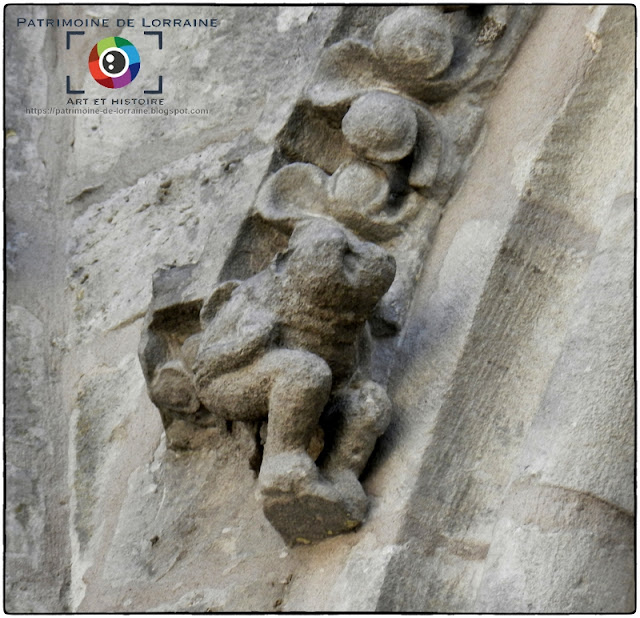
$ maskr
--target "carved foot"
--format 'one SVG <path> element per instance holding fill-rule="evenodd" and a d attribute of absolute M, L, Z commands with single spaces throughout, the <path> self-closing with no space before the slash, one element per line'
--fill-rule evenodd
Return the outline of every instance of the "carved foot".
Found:
<path fill-rule="evenodd" d="M 289 545 L 306 544 L 339 534 L 354 530 L 361 524 L 367 509 L 367 498 L 355 476 L 351 479 L 337 478 L 335 483 L 327 480 L 322 477 L 311 459 L 305 454 L 286 454 L 271 457 L 263 466 L 260 476 L 264 512 L 266 517 Z"/>

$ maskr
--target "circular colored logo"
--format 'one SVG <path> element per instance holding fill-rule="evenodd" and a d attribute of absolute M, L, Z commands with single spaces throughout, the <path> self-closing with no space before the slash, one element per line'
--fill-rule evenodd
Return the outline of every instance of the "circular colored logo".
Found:
<path fill-rule="evenodd" d="M 88 63 L 91 74 L 98 83 L 105 87 L 115 89 L 123 87 L 132 82 L 138 74 L 140 66 L 140 56 L 135 46 L 129 41 L 120 37 L 108 37 L 99 41 L 91 50 Z"/>

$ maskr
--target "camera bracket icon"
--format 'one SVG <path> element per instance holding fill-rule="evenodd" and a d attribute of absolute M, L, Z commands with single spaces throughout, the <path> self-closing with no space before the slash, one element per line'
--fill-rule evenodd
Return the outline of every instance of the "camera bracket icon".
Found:
<path fill-rule="evenodd" d="M 108 88 L 121 88 L 132 82 L 137 75 L 140 67 L 140 56 L 134 45 L 129 41 L 121 37 L 108 37 L 98 42 L 92 49 L 89 58 L 89 68 L 92 75 L 97 82 Z M 84 36 L 86 31 L 66 31 L 66 50 L 71 49 L 71 36 Z M 144 94 L 163 94 L 163 75 L 158 75 L 158 87 L 154 90 L 143 90 Z M 144 35 L 158 37 L 158 49 L 162 51 L 163 45 L 162 31 L 143 31 Z M 71 77 L 66 75 L 66 94 L 85 94 L 84 90 L 71 88 Z"/>

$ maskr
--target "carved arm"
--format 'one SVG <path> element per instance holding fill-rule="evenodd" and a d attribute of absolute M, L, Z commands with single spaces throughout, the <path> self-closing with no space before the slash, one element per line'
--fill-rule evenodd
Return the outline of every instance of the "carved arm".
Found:
<path fill-rule="evenodd" d="M 267 310 L 257 309 L 242 312 L 240 299 L 232 299 L 222 312 L 212 321 L 203 334 L 193 368 L 198 386 L 220 375 L 237 369 L 251 362 L 262 352 L 267 349 L 274 338 L 277 325 L 275 316 Z"/>

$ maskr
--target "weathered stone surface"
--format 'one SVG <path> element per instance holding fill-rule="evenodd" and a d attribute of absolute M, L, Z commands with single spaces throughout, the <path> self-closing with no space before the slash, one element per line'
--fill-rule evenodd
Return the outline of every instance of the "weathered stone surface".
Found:
<path fill-rule="evenodd" d="M 252 443 L 246 439 L 223 443 L 217 449 L 175 452 L 167 449 L 164 437 L 157 442 L 151 456 L 124 480 L 125 495 L 111 539 L 101 560 L 105 578 L 90 583 L 81 609 L 94 612 L 107 605 L 118 611 L 162 611 L 170 606 L 173 611 L 199 611 L 190 605 L 200 590 L 205 590 L 216 582 L 224 582 L 222 600 L 218 596 L 218 610 L 255 610 L 273 605 L 282 587 L 271 584 L 287 577 L 286 561 L 278 558 L 283 543 L 254 503 L 255 474 L 248 465 L 247 458 Z M 206 591 L 204 598 L 209 600 L 211 593 Z"/>
<path fill-rule="evenodd" d="M 314 50 L 321 46 L 337 12 L 336 8 L 310 12 L 306 7 L 217 7 L 213 11 L 206 7 L 192 7 L 187 11 L 191 19 L 216 17 L 219 21 L 218 28 L 175 28 L 164 30 L 163 49 L 158 51 L 157 37 L 142 35 L 141 18 L 151 19 L 148 7 L 129 7 L 125 13 L 137 23 L 135 28 L 124 27 L 118 34 L 134 43 L 142 54 L 143 70 L 135 82 L 145 89 L 157 89 L 157 75 L 162 75 L 166 107 L 174 109 L 208 110 L 209 114 L 161 115 L 148 116 L 130 115 L 77 116 L 70 161 L 68 165 L 67 196 L 78 209 L 108 198 L 118 189 L 132 186 L 141 178 L 175 161 L 204 150 L 209 144 L 230 142 L 244 132 L 253 130 L 261 142 L 268 143 L 288 116 L 292 98 L 305 83 L 313 64 Z M 64 53 L 65 64 L 73 65 L 72 80 L 90 96 L 105 96 L 105 92 L 84 68 L 92 44 L 88 41 Z M 63 17 L 82 17 L 83 13 L 111 17 L 112 21 L 123 14 L 119 7 L 68 8 L 63 6 L 55 10 Z M 176 18 L 176 7 L 158 6 L 152 10 L 156 19 Z M 120 90 L 106 93 L 111 99 L 133 96 Z M 291 17 L 283 20 L 282 11 Z"/>
<path fill-rule="evenodd" d="M 454 50 L 453 38 L 450 25 L 442 12 L 435 7 L 412 7 L 399 9 L 380 22 L 374 35 L 374 46 L 376 54 L 389 71 L 400 73 L 404 79 L 414 75 L 421 79 L 431 79 L 442 73 L 450 65 Z"/>
<path fill-rule="evenodd" d="M 141 385 L 135 357 L 129 356 L 124 358 L 117 368 L 98 368 L 84 375 L 78 383 L 77 398 L 70 419 L 70 481 L 72 485 L 71 515 L 73 519 L 71 531 L 74 556 L 72 579 L 75 586 L 79 586 L 83 576 L 83 572 L 91 563 L 90 555 L 95 553 L 101 542 L 105 523 L 103 514 L 111 494 L 116 490 L 111 481 L 120 475 L 123 466 L 122 451 L 135 416 Z M 77 595 L 78 590 L 72 590 L 72 594 Z"/>
<path fill-rule="evenodd" d="M 118 191 L 105 202 L 94 204 L 74 220 L 72 239 L 67 247 L 72 257 L 68 284 L 74 295 L 74 342 L 91 333 L 112 329 L 143 316 L 151 297 L 151 276 L 158 267 L 197 262 L 206 248 L 208 254 L 202 265 L 206 278 L 199 277 L 201 286 L 211 285 L 224 260 L 224 251 L 240 224 L 244 207 L 248 207 L 268 163 L 271 151 L 241 138 L 232 143 L 212 146 L 141 179 L 131 187 Z M 229 169 L 230 160 L 236 161 Z"/>
<path fill-rule="evenodd" d="M 599 16 L 598 33 L 619 32 L 591 58 L 582 83 L 575 84 L 552 122 L 525 178 L 522 167 L 513 178 L 515 189 L 522 192 L 489 273 L 453 376 L 430 429 L 433 439 L 426 450 L 403 533 L 398 540 L 408 545 L 390 562 L 378 609 L 427 608 L 436 611 L 472 611 L 479 606 L 486 611 L 535 611 L 603 611 L 604 598 L 611 612 L 629 610 L 629 518 L 616 514 L 616 534 L 593 542 L 581 540 L 567 553 L 569 536 L 584 539 L 580 531 L 591 519 L 604 530 L 613 510 L 598 501 L 609 501 L 617 481 L 603 482 L 601 473 L 588 466 L 576 473 L 579 460 L 610 459 L 603 453 L 615 448 L 614 464 L 597 467 L 616 478 L 625 467 L 628 480 L 632 466 L 628 446 L 616 436 L 621 424 L 630 427 L 629 405 L 611 401 L 585 400 L 560 386 L 576 407 L 581 429 L 561 430 L 572 407 L 560 403 L 555 423 L 549 417 L 548 406 L 554 407 L 554 371 L 561 372 L 576 344 L 572 342 L 572 323 L 581 332 L 580 339 L 592 329 L 573 310 L 586 302 L 585 287 L 598 271 L 599 243 L 607 243 L 606 224 L 618 195 L 629 192 L 631 112 L 621 93 L 630 91 L 630 79 L 619 40 L 632 24 L 623 10 L 612 10 Z M 607 336 L 588 343 L 594 369 L 611 390 L 632 398 L 629 364 L 610 372 Z M 529 498 L 523 507 L 524 496 L 513 497 L 519 516 L 502 515 L 502 504 L 519 484 L 539 486 L 540 498 Z M 598 444 L 579 435 L 597 432 L 598 422 L 588 418 L 607 418 L 612 436 Z M 617 341 L 619 325 L 628 322 L 610 306 L 605 312 L 608 335 Z M 619 571 L 596 582 L 591 567 L 594 560 L 608 570 L 614 561 Z M 541 460 L 518 465 L 523 449 L 542 448 Z M 500 538 L 505 534 L 527 536 L 531 528 L 531 536 L 512 547 Z M 630 295 L 616 296 L 616 307 L 629 311 Z M 535 530 L 547 516 L 555 520 L 548 533 Z M 439 531 L 426 541 L 416 541 L 424 528 Z M 535 427 L 546 436 L 525 447 Z M 525 47 L 509 78 L 518 79 L 518 61 L 527 57 Z M 549 569 L 533 565 L 544 564 L 544 556 L 556 556 Z M 577 490 L 593 496 L 585 503 L 572 492 Z M 591 292 L 588 306 L 598 307 L 597 295 Z M 603 594 L 616 577 L 616 592 Z M 532 569 L 536 570 L 534 587 L 528 592 Z M 604 140 L 600 125 L 607 125 L 609 138 Z M 616 362 L 623 363 L 627 353 L 621 352 Z M 614 285 L 610 275 L 604 275 L 608 286 Z M 589 508 L 584 517 L 572 513 Z M 578 33 L 584 36 L 584 26 L 578 22 Z M 572 585 L 581 578 L 586 588 Z M 535 32 L 526 44 L 535 44 Z M 565 569 L 567 578 L 556 576 Z"/>
<path fill-rule="evenodd" d="M 330 484 L 321 478 L 307 452 L 314 426 L 321 424 L 326 435 L 332 424 L 322 420 L 331 392 L 352 378 L 358 332 L 390 281 L 374 294 L 359 279 L 373 269 L 351 239 L 345 251 L 335 245 L 335 235 L 326 235 L 319 221 L 304 221 L 314 214 L 330 215 L 366 238 L 389 241 L 400 234 L 403 241 L 414 240 L 413 265 L 403 269 L 399 283 L 380 308 L 374 333 L 383 336 L 399 331 L 414 290 L 413 271 L 428 249 L 430 228 L 421 244 L 418 240 L 434 209 L 427 207 L 433 183 L 450 189 L 463 164 L 462 152 L 446 161 L 440 175 L 442 142 L 472 144 L 478 127 L 462 126 L 468 131 L 438 134 L 438 123 L 424 106 L 405 96 L 376 91 L 374 77 L 371 91 L 358 97 L 343 95 L 346 111 L 311 100 L 315 108 L 302 101 L 279 139 L 280 153 L 271 164 L 280 169 L 263 185 L 254 210 L 241 229 L 231 256 L 233 271 L 251 275 L 251 268 L 275 255 L 271 266 L 242 281 L 223 281 L 209 299 L 179 303 L 182 292 L 175 293 L 174 304 L 160 308 L 156 299 L 148 312 L 141 347 L 141 360 L 152 400 L 159 408 L 171 447 L 189 447 L 208 443 L 195 437 L 198 425 L 210 432 L 216 416 L 228 421 L 256 422 L 270 417 L 260 478 L 266 516 L 289 543 L 311 541 L 350 529 L 361 522 L 364 515 L 363 496 L 351 493 L 374 445 L 371 439 L 360 436 L 362 455 L 356 468 L 335 464 L 341 458 L 332 454 L 332 444 L 325 442 L 326 458 L 337 466 L 329 475 Z M 382 66 L 399 69 L 401 89 L 429 102 L 431 96 L 407 80 L 417 71 L 426 82 L 446 69 L 454 53 L 449 22 L 440 9 L 400 9 L 381 20 L 374 34 L 374 55 Z M 484 31 L 488 19 L 498 17 L 513 24 L 500 62 L 489 71 L 496 78 L 518 41 L 518 29 L 531 22 L 532 10 L 490 12 L 481 24 L 465 11 L 466 22 L 459 22 L 458 61 L 466 75 L 456 77 L 458 88 L 478 73 L 491 55 L 464 53 L 477 27 L 484 46 L 501 38 Z M 320 167 L 331 144 L 332 126 L 341 115 L 342 136 L 354 150 L 336 149 L 347 158 L 330 176 Z M 321 121 L 310 132 L 322 145 L 310 164 L 300 160 L 298 130 L 307 136 L 298 115 L 313 114 Z M 343 47 L 337 42 L 322 55 L 325 61 L 315 76 L 316 83 L 338 68 Z M 451 84 L 431 93 L 442 101 L 456 93 Z M 465 109 L 471 92 L 464 91 L 449 108 Z M 277 234 L 291 235 L 286 253 L 277 253 L 284 239 Z M 421 209 L 423 226 L 408 226 Z M 316 234 L 306 238 L 308 249 L 298 238 L 313 228 Z M 264 237 L 256 249 L 250 245 L 261 229 Z M 407 45 L 396 42 L 398 32 L 406 33 Z M 336 451 L 342 452 L 341 433 L 336 432 Z M 192 424 L 194 435 L 185 439 L 183 429 Z M 355 413 L 344 413 L 344 425 L 348 427 Z M 342 279 L 346 273 L 349 284 L 346 295 Z M 352 435 L 349 448 L 353 451 L 357 441 Z M 200 312 L 201 333 L 194 315 Z M 175 274 L 163 271 L 166 282 Z M 342 42 L 360 46 L 354 38 Z M 184 285 L 176 278 L 175 284 L 180 291 Z M 445 202 L 442 192 L 436 206 Z"/>
<path fill-rule="evenodd" d="M 8 27 L 4 39 L 5 61 L 5 196 L 6 270 L 4 274 L 6 289 L 5 412 L 6 515 L 5 610 L 12 612 L 61 612 L 69 609 L 66 600 L 69 583 L 70 550 L 67 534 L 68 506 L 66 435 L 67 423 L 63 413 L 59 375 L 67 317 L 61 309 L 62 288 L 59 275 L 64 269 L 62 230 L 66 219 L 55 206 L 54 199 L 60 180 L 61 157 L 57 145 L 70 124 L 65 118 L 55 125 L 25 114 L 25 107 L 45 107 L 51 80 L 52 42 L 41 29 L 17 33 L 14 27 Z M 46 18 L 47 8 L 40 6 L 6 7 L 5 20 L 14 23 L 16 16 Z"/>
<path fill-rule="evenodd" d="M 632 239 L 628 232 L 632 225 L 633 211 L 631 193 L 614 201 L 577 300 L 570 327 L 539 412 L 533 424 L 508 492 L 491 548 L 479 601 L 482 611 L 495 612 L 507 607 L 516 611 L 551 611 L 563 598 L 568 612 L 633 611 L 633 567 L 634 493 L 633 476 L 628 472 L 634 467 L 633 413 L 633 359 L 628 343 L 633 337 L 632 292 L 633 264 L 629 257 L 633 252 Z M 531 567 L 546 561 L 546 570 Z M 535 581 L 531 588 L 522 586 L 523 581 Z"/>
<path fill-rule="evenodd" d="M 214 7 L 191 7 L 188 12 L 222 19 L 216 32 L 172 29 L 162 54 L 145 48 L 149 72 L 164 70 L 171 106 L 208 107 L 215 114 L 168 118 L 37 118 L 21 113 L 24 106 L 59 105 L 65 79 L 101 94 L 85 70 L 87 50 L 80 45 L 67 52 L 61 31 L 7 29 L 7 463 L 6 609 L 17 612 L 263 611 L 617 612 L 634 610 L 634 518 L 632 326 L 633 195 L 633 7 L 543 6 L 535 23 L 529 7 L 410 8 L 354 7 Z M 135 357 L 156 269 L 162 269 L 153 310 L 207 300 L 218 281 L 247 279 L 267 266 L 276 252 L 286 249 L 290 232 L 305 216 L 337 216 L 395 256 L 399 275 L 375 318 L 371 376 L 392 400 L 391 423 L 360 477 L 369 505 L 357 532 L 290 548 L 265 517 L 257 468 L 269 432 L 250 423 L 213 424 L 193 450 L 170 450 Z M 374 216 L 365 206 L 387 204 L 396 189 L 382 155 L 355 149 L 378 141 L 342 132 L 342 121 L 355 100 L 373 90 L 408 100 L 417 120 L 415 143 L 403 169 L 413 198 L 390 226 L 361 227 Z M 431 12 L 427 29 L 438 31 L 441 63 L 430 72 L 388 70 L 380 59 L 406 63 L 383 30 L 411 28 L 418 39 L 424 23 L 393 25 L 415 10 Z M 121 6 L 12 7 L 7 8 L 7 26 L 17 14 L 51 17 L 118 16 Z M 185 17 L 182 8 L 157 6 L 157 17 Z M 354 408 L 376 393 L 342 393 Z M 329 436 L 317 432 L 310 449 L 317 458 Z M 405 152 L 413 131 L 408 120 L 398 143 Z M 183 420 L 179 440 L 197 440 Z M 121 31 L 138 45 L 139 28 Z M 138 21 L 149 7 L 130 7 Z M 448 31 L 455 51 L 447 58 Z M 272 224 L 259 214 L 268 205 Z M 169 372 L 183 387 L 182 372 Z M 214 315 L 215 298 L 204 315 Z"/>
<path fill-rule="evenodd" d="M 390 431 L 383 437 L 383 450 L 365 485 L 368 492 L 381 495 L 361 533 L 375 535 L 376 557 L 367 562 L 367 581 L 375 582 L 374 601 L 358 598 L 359 608 L 408 611 L 578 611 L 630 610 L 632 602 L 630 520 L 623 512 L 573 491 L 532 489 L 526 502 L 520 490 L 503 512 L 502 501 L 527 442 L 526 420 L 536 420 L 576 307 L 591 307 L 582 287 L 600 250 L 596 248 L 612 203 L 629 189 L 631 158 L 631 109 L 621 101 L 629 96 L 631 72 L 623 67 L 633 54 L 615 51 L 633 20 L 621 9 L 574 12 L 564 8 L 545 11 L 514 63 L 488 113 L 486 135 L 460 192 L 449 202 L 427 262 L 402 341 L 402 359 L 390 385 L 396 412 Z M 307 586 L 292 586 L 284 609 L 303 609 L 307 592 L 320 585 L 339 595 L 349 583 L 362 580 L 358 547 L 340 553 L 341 571 L 320 573 L 304 570 Z M 615 465 L 592 468 L 596 476 L 632 480 L 632 466 L 615 438 Z M 592 39 L 601 43 L 607 31 L 611 44 L 605 70 L 589 69 L 591 80 L 580 89 L 573 76 L 584 75 L 584 66 L 601 61 L 591 48 Z M 553 218 L 539 208 L 545 203 L 580 214 L 581 231 L 552 230 L 566 219 Z M 537 188 L 546 197 L 532 205 L 527 199 L 515 230 L 507 234 L 509 215 L 518 204 L 518 195 Z M 609 327 L 631 308 L 629 296 L 605 294 L 613 305 L 603 312 Z M 566 249 L 550 245 L 553 237 L 576 244 L 562 263 L 558 259 Z M 606 354 L 601 369 L 614 390 L 619 384 L 615 369 L 609 374 Z M 546 431 L 538 446 L 553 443 L 554 422 L 543 422 Z M 606 419 L 611 412 L 603 396 L 593 409 Z M 569 25 L 568 32 L 551 36 L 556 19 Z M 589 128 L 595 120 L 609 126 L 608 137 Z M 392 479 L 421 478 L 418 486 L 403 482 L 388 490 Z M 577 451 L 564 452 L 572 470 L 581 459 Z M 352 609 L 352 596 L 326 608 Z M 541 144 L 556 122 L 555 136 L 541 153 Z M 605 112 L 613 93 L 620 93 L 619 106 Z M 527 87 L 533 74 L 540 76 L 534 96 Z M 567 113 L 571 102 L 586 101 L 579 112 Z M 402 520 L 406 531 L 398 535 L 389 529 Z M 531 170 L 536 157 L 550 163 L 536 167 L 533 183 Z M 627 426 L 627 435 L 633 435 L 628 417 L 612 427 Z M 595 573 L 602 568 L 607 571 L 596 584 Z M 625 224 L 627 244 L 632 240 L 631 228 Z M 622 397 L 632 397 L 632 388 L 627 386 Z M 534 221 L 543 228 L 536 239 Z M 626 263 L 630 269 L 631 254 L 627 248 Z M 322 555 L 313 565 L 325 565 Z M 426 462 L 421 470 L 419 452 Z"/>
<path fill-rule="evenodd" d="M 5 414 L 6 484 L 5 502 L 6 506 L 6 559 L 11 568 L 5 575 L 5 592 L 8 610 L 14 612 L 42 612 L 51 607 L 61 607 L 59 596 L 63 587 L 64 572 L 42 574 L 43 565 L 54 565 L 56 556 L 50 556 L 50 545 L 44 541 L 52 533 L 51 510 L 50 502 L 53 498 L 47 485 L 52 477 L 45 467 L 46 462 L 51 459 L 54 446 L 49 435 L 47 418 L 48 408 L 47 394 L 49 382 L 46 360 L 48 353 L 44 325 L 23 307 L 9 305 L 6 317 L 7 341 L 5 372 L 7 383 L 13 387 L 7 391 Z M 37 595 L 33 594 L 34 587 L 41 592 Z M 56 498 L 63 502 L 64 493 Z"/>
<path fill-rule="evenodd" d="M 156 117 L 140 123 L 141 116 L 84 116 L 48 118 L 25 115 L 25 107 L 63 106 L 65 77 L 69 73 L 74 87 L 86 88 L 89 95 L 105 96 L 85 70 L 90 40 L 66 50 L 64 30 L 42 28 L 14 30 L 16 17 L 53 18 L 120 17 L 119 7 L 12 7 L 7 10 L 7 169 L 8 293 L 21 326 L 8 332 L 17 347 L 41 349 L 35 361 L 46 369 L 42 383 L 20 358 L 15 367 L 29 380 L 11 379 L 7 392 L 17 424 L 8 436 L 8 469 L 15 473 L 15 500 L 9 508 L 32 514 L 12 527 L 10 557 L 6 573 L 7 607 L 15 611 L 58 611 L 79 606 L 86 586 L 95 576 L 89 565 L 99 562 L 119 507 L 114 492 L 121 484 L 121 475 L 90 480 L 103 499 L 101 543 L 94 543 L 73 571 L 73 594 L 68 593 L 72 557 L 71 538 L 77 534 L 69 515 L 67 465 L 68 432 L 79 379 L 96 371 L 108 377 L 129 354 L 135 354 L 141 318 L 150 297 L 150 275 L 159 265 L 189 256 L 195 261 L 209 240 L 207 255 L 201 262 L 200 285 L 215 281 L 228 244 L 235 234 L 234 221 L 241 221 L 262 176 L 262 156 L 271 152 L 269 141 L 280 130 L 298 90 L 304 85 L 317 47 L 322 44 L 338 10 L 330 7 L 320 13 L 308 8 L 218 9 L 220 37 L 179 28 L 166 37 L 163 54 L 144 49 L 148 77 L 154 69 L 164 74 L 168 106 L 208 108 L 209 116 Z M 158 437 L 136 423 L 119 450 L 120 464 L 133 469 Z M 26 429 L 41 436 L 39 444 L 27 445 L 19 436 Z M 138 30 L 126 32 L 138 46 L 152 41 Z M 97 440 L 95 457 L 109 454 L 111 443 Z M 132 392 L 145 386 L 140 373 L 125 385 Z M 40 402 L 28 417 L 20 413 L 28 400 Z M 184 64 L 183 56 L 198 47 L 197 62 Z M 131 7 L 131 15 L 139 25 L 145 10 Z M 215 219 L 232 227 L 216 226 L 219 233 L 208 234 Z M 158 7 L 158 17 L 175 17 L 168 8 Z M 37 550 L 27 550 L 34 538 L 43 539 Z M 206 8 L 189 15 L 212 17 Z M 173 223 L 168 227 L 160 223 L 170 212 Z M 240 48 L 259 50 L 246 56 L 237 52 Z M 161 424 L 149 413 L 157 434 Z M 273 58 L 272 71 L 266 70 L 266 58 Z"/>
<path fill-rule="evenodd" d="M 358 481 L 377 440 L 389 423 L 391 405 L 383 388 L 367 379 L 368 360 L 361 355 L 369 335 L 364 324 L 396 275 L 394 258 L 373 243 L 363 242 L 339 224 L 322 219 L 310 219 L 296 224 L 285 252 L 277 254 L 269 268 L 244 281 L 227 281 L 217 286 L 207 300 L 159 307 L 165 287 L 156 279 L 157 297 L 150 308 L 140 347 L 140 357 L 152 400 L 158 407 L 172 448 L 195 448 L 223 440 L 225 422 L 267 423 L 259 479 L 267 518 L 289 543 L 306 543 L 354 529 L 364 518 L 367 500 Z M 323 429 L 325 448 L 320 472 L 308 452 L 318 428 Z M 161 271 L 160 275 L 171 288 L 172 273 Z M 202 427 L 207 438 L 197 438 Z M 184 430 L 189 431 L 188 442 L 183 437 Z"/>

